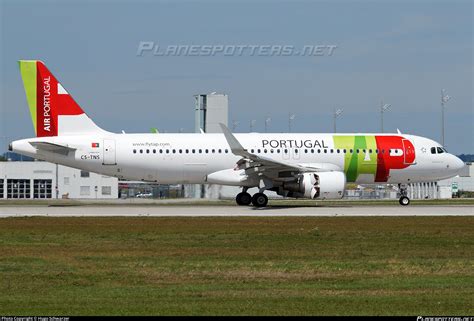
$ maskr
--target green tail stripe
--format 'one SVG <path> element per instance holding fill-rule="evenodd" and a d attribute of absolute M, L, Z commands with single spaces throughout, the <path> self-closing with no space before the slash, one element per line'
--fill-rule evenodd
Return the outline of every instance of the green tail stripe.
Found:
<path fill-rule="evenodd" d="M 36 134 L 37 132 L 37 68 L 36 61 L 31 61 L 19 60 L 19 66 L 29 107 L 30 111 L 31 117 Z"/>

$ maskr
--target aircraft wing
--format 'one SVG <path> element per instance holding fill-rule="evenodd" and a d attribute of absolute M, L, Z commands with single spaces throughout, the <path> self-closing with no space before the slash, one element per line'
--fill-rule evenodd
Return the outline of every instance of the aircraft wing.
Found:
<path fill-rule="evenodd" d="M 67 146 L 52 143 L 48 142 L 30 142 L 30 144 L 38 150 L 43 151 L 60 154 L 61 155 L 68 155 L 69 152 L 73 152 L 77 150 L 74 148 Z"/>
<path fill-rule="evenodd" d="M 245 149 L 243 147 L 237 139 L 224 124 L 220 123 L 221 128 L 233 154 L 243 157 L 242 159 L 237 162 L 238 167 L 247 169 L 251 168 L 258 169 L 258 171 L 274 172 L 289 171 L 301 173 L 304 172 L 323 172 L 339 170 L 339 168 L 330 164 L 293 164 L 273 159 L 263 156 L 259 156 L 249 152 Z"/>

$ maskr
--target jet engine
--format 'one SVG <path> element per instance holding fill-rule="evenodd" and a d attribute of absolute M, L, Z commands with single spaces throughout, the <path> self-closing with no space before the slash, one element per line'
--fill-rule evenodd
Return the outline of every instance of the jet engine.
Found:
<path fill-rule="evenodd" d="M 344 172 L 334 171 L 332 172 L 311 172 L 300 175 L 296 181 L 290 182 L 285 182 L 279 189 L 277 193 L 284 196 L 300 198 L 321 199 L 338 199 L 343 197 L 345 188 L 346 180 Z"/>

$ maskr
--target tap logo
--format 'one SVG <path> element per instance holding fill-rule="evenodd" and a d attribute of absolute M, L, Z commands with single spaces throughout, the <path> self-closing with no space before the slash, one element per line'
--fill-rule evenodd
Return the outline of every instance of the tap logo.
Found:
<path fill-rule="evenodd" d="M 393 170 L 406 168 L 415 161 L 415 152 L 413 144 L 407 139 L 399 136 L 382 135 L 384 136 L 370 135 L 351 135 L 338 136 L 334 136 L 334 144 L 336 148 L 352 151 L 344 154 L 344 169 L 348 182 L 353 182 L 357 181 L 358 177 L 363 174 L 369 174 L 374 175 L 374 182 L 387 182 L 390 177 L 390 171 Z"/>
<path fill-rule="evenodd" d="M 99 143 L 92 143 L 91 146 L 93 148 L 99 148 Z"/>

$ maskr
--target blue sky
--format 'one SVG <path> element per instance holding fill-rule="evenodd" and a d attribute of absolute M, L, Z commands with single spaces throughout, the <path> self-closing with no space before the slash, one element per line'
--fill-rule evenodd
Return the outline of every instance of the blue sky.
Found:
<path fill-rule="evenodd" d="M 237 132 L 248 132 L 251 119 L 257 120 L 254 130 L 263 131 L 265 117 L 272 117 L 270 130 L 283 133 L 288 127 L 288 112 L 295 113 L 294 132 L 332 132 L 332 113 L 335 107 L 344 107 L 344 113 L 338 121 L 339 132 L 376 132 L 380 130 L 379 104 L 382 98 L 393 107 L 385 116 L 385 131 L 400 131 L 425 136 L 440 141 L 440 91 L 444 87 L 452 98 L 447 104 L 446 123 L 446 145 L 453 153 L 474 153 L 473 61 L 472 1 L 372 1 L 258 2 L 206 1 L 120 1 L 5 1 L 1 2 L 1 61 L 0 152 L 5 149 L 8 140 L 34 136 L 16 60 L 21 59 L 42 59 L 74 98 L 100 126 L 112 131 L 147 132 L 150 127 L 158 127 L 161 131 L 176 132 L 181 128 L 188 132 L 194 131 L 194 107 L 193 94 L 216 91 L 229 94 L 231 119 L 239 121 Z M 157 57 L 152 55 L 136 56 L 139 41 L 153 41 L 162 45 L 290 45 L 300 48 L 306 45 L 337 45 L 332 56 L 281 57 L 235 56 L 193 57 L 189 56 Z"/>

